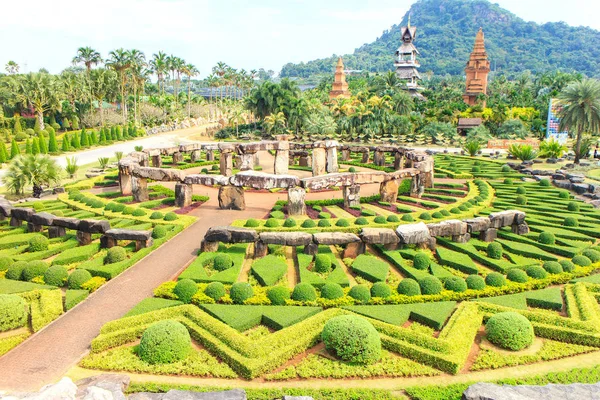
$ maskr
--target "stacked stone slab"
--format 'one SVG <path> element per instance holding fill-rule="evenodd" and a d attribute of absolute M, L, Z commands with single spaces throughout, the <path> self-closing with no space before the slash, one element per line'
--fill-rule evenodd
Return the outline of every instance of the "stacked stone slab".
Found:
<path fill-rule="evenodd" d="M 153 242 L 151 232 L 138 230 L 116 229 L 107 229 L 100 239 L 101 247 L 106 248 L 117 246 L 119 240 L 135 241 L 136 245 L 135 247 L 136 251 L 152 246 Z"/>

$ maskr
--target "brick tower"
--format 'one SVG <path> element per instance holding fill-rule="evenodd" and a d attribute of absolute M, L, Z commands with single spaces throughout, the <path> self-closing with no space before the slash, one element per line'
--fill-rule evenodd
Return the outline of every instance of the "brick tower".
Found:
<path fill-rule="evenodd" d="M 484 34 L 482 28 L 480 28 L 476 36 L 474 47 L 466 66 L 465 70 L 466 76 L 466 90 L 463 99 L 467 104 L 471 106 L 476 104 L 477 96 L 482 93 L 485 94 L 487 90 L 487 84 L 488 74 L 490 70 L 490 65 L 485 48 L 484 39 Z M 483 105 L 485 108 L 485 101 Z"/>
<path fill-rule="evenodd" d="M 337 62 L 333 86 L 332 84 L 332 89 L 329 95 L 331 100 L 332 99 L 340 97 L 345 98 L 350 98 L 351 95 L 348 89 L 348 85 L 346 81 L 344 69 L 344 65 L 341 56 Z"/>

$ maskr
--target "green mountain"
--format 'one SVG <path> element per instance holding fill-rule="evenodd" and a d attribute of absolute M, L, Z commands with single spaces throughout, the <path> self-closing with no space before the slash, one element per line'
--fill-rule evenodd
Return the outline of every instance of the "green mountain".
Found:
<path fill-rule="evenodd" d="M 409 14 L 412 25 L 418 27 L 415 45 L 420 52 L 421 73 L 431 71 L 435 74 L 462 75 L 464 67 L 472 49 L 476 33 L 480 26 L 484 29 L 486 48 L 490 57 L 492 70 L 502 71 L 512 75 L 527 70 L 535 73 L 552 70 L 575 71 L 591 76 L 600 76 L 600 32 L 587 27 L 572 27 L 562 22 L 540 24 L 525 21 L 497 5 L 484 0 L 420 0 L 413 4 L 400 23 L 393 26 L 373 42 L 357 48 L 353 54 L 343 55 L 345 65 L 347 69 L 367 70 L 373 72 L 383 72 L 393 69 L 394 54 L 400 43 L 400 27 L 406 25 Z M 317 74 L 332 74 L 338 55 L 327 58 L 315 60 L 304 63 L 283 65 L 281 77 L 307 77 Z"/>

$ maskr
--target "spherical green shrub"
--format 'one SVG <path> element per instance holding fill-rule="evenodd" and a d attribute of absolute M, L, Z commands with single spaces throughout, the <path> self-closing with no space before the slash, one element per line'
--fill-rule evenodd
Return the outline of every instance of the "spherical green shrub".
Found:
<path fill-rule="evenodd" d="M 311 219 L 308 219 L 304 220 L 301 226 L 303 228 L 312 228 L 316 227 L 316 223 Z"/>
<path fill-rule="evenodd" d="M 138 217 L 145 216 L 146 214 L 147 213 L 143 210 L 139 208 L 138 208 L 134 210 L 132 214 L 133 216 Z"/>
<path fill-rule="evenodd" d="M 86 282 L 92 278 L 92 277 L 89 271 L 81 269 L 77 269 L 71 273 L 68 278 L 67 283 L 69 289 L 81 289 L 81 285 L 82 285 Z"/>
<path fill-rule="evenodd" d="M 331 300 L 339 298 L 343 296 L 344 295 L 342 287 L 339 284 L 335 283 L 327 283 L 322 286 L 321 291 L 321 296 L 322 298 Z"/>
<path fill-rule="evenodd" d="M 356 168 L 352 166 L 351 166 L 348 171 L 352 173 L 355 173 L 356 172 Z"/>
<path fill-rule="evenodd" d="M 600 252 L 596 250 L 591 249 L 587 249 L 582 252 L 583 257 L 584 256 L 585 256 L 590 259 L 592 263 L 595 263 L 600 261 Z"/>
<path fill-rule="evenodd" d="M 385 217 L 383 216 L 377 216 L 374 218 L 374 222 L 378 224 L 385 224 L 387 221 Z"/>
<path fill-rule="evenodd" d="M 230 296 L 232 300 L 235 304 L 243 304 L 245 300 L 251 298 L 254 294 L 252 286 L 246 282 L 235 282 L 231 287 L 230 292 Z"/>
<path fill-rule="evenodd" d="M 471 172 L 477 173 L 481 172 L 481 168 L 478 166 L 474 166 L 471 168 Z"/>
<path fill-rule="evenodd" d="M 518 195 L 515 200 L 515 203 L 518 205 L 526 205 L 527 203 L 527 199 L 526 197 L 522 195 Z"/>
<path fill-rule="evenodd" d="M 493 242 L 487 245 L 487 253 L 488 257 L 495 259 L 501 259 L 503 254 L 503 249 L 501 244 L 497 242 Z"/>
<path fill-rule="evenodd" d="M 575 217 L 571 216 L 569 216 L 564 218 L 563 225 L 567 227 L 577 227 L 579 226 L 578 221 Z"/>
<path fill-rule="evenodd" d="M 135 208 L 130 206 L 125 206 L 125 207 L 122 211 L 123 214 L 126 215 L 132 215 L 135 210 Z"/>
<path fill-rule="evenodd" d="M 401 219 L 402 221 L 407 222 L 414 222 L 414 219 L 412 215 L 410 214 L 404 214 Z"/>
<path fill-rule="evenodd" d="M 11 264 L 11 265 L 7 270 L 5 277 L 8 279 L 16 280 L 20 280 L 21 279 L 24 268 L 27 266 L 27 262 L 23 261 L 18 261 Z"/>
<path fill-rule="evenodd" d="M 567 206 L 568 211 L 576 212 L 580 211 L 580 207 L 579 203 L 572 201 L 573 202 L 569 202 Z"/>
<path fill-rule="evenodd" d="M 163 225 L 158 225 L 154 227 L 152 233 L 152 238 L 157 239 L 159 239 L 165 237 L 167 234 L 167 227 Z"/>
<path fill-rule="evenodd" d="M 539 184 L 543 187 L 549 187 L 551 184 L 550 180 L 546 178 L 544 178 L 540 180 Z"/>
<path fill-rule="evenodd" d="M 533 343 L 534 336 L 534 332 L 532 324 L 527 318 L 520 314 L 515 312 L 502 312 L 491 316 L 485 325 L 486 337 L 489 341 L 503 348 L 515 351 L 521 350 L 529 346 Z"/>
<path fill-rule="evenodd" d="M 36 234 L 29 239 L 29 243 L 28 250 L 30 252 L 44 251 L 48 249 L 49 242 L 48 238 L 40 234 Z"/>
<path fill-rule="evenodd" d="M 319 212 L 318 217 L 320 219 L 330 219 L 331 217 L 331 213 L 325 212 Z"/>
<path fill-rule="evenodd" d="M 277 219 L 273 218 L 268 218 L 264 225 L 264 226 L 270 228 L 280 227 L 279 226 L 279 222 Z"/>
<path fill-rule="evenodd" d="M 284 286 L 275 286 L 268 289 L 267 294 L 268 299 L 270 300 L 273 305 L 285 305 L 286 301 L 290 299 L 290 292 L 288 288 Z"/>
<path fill-rule="evenodd" d="M 547 271 L 550 274 L 558 274 L 563 272 L 563 270 L 561 264 L 556 261 L 547 261 L 542 265 L 543 269 Z"/>
<path fill-rule="evenodd" d="M 419 280 L 419 284 L 421 291 L 422 295 L 431 295 L 438 294 L 443 290 L 443 285 L 441 281 L 436 277 L 432 276 L 428 276 Z"/>
<path fill-rule="evenodd" d="M 444 282 L 444 285 L 445 289 L 450 290 L 454 292 L 463 292 L 467 290 L 467 285 L 464 279 L 461 278 L 457 276 L 447 278 Z"/>
<path fill-rule="evenodd" d="M 349 296 L 356 300 L 360 303 L 367 303 L 371 300 L 371 295 L 370 290 L 367 285 L 361 284 L 352 287 L 349 292 Z"/>
<path fill-rule="evenodd" d="M 178 298 L 178 299 L 184 303 L 189 304 L 193 296 L 197 293 L 198 289 L 197 283 L 190 279 L 183 279 L 178 281 L 173 290 L 173 292 Z"/>
<path fill-rule="evenodd" d="M 113 211 L 116 212 L 123 212 L 123 211 L 125 208 L 126 207 L 125 204 L 119 203 L 115 203 L 115 205 L 113 207 Z"/>
<path fill-rule="evenodd" d="M 280 219 L 285 219 L 285 214 L 281 211 L 276 211 L 278 210 L 270 212 L 270 216 L 271 218 Z"/>
<path fill-rule="evenodd" d="M 218 301 L 226 294 L 226 290 L 224 285 L 220 282 L 210 282 L 205 289 L 204 293 L 209 297 L 216 301 Z"/>
<path fill-rule="evenodd" d="M 260 224 L 258 220 L 253 218 L 251 218 L 247 220 L 245 224 L 245 227 L 252 227 L 250 228 L 258 227 Z"/>
<path fill-rule="evenodd" d="M 574 257 L 573 256 L 572 261 L 575 265 L 584 267 L 588 266 L 592 264 L 591 260 L 587 257 L 583 255 L 578 255 Z"/>
<path fill-rule="evenodd" d="M 421 270 L 426 270 L 429 268 L 431 260 L 427 254 L 422 252 L 418 252 L 420 253 L 416 253 L 413 259 L 413 264 L 414 268 Z"/>
<path fill-rule="evenodd" d="M 320 219 L 318 222 L 318 227 L 330 227 L 331 225 L 330 221 L 327 219 Z"/>
<path fill-rule="evenodd" d="M 559 262 L 562 267 L 564 272 L 572 272 L 575 268 L 575 266 L 572 261 L 568 260 L 564 259 L 566 260 L 560 260 Z"/>
<path fill-rule="evenodd" d="M 0 272 L 2 271 L 6 271 L 13 262 L 13 258 L 12 260 L 10 257 L 2 255 L 0 255 Z"/>
<path fill-rule="evenodd" d="M 468 289 L 477 290 L 481 290 L 485 289 L 486 284 L 484 278 L 478 275 L 474 274 L 467 276 L 466 281 Z"/>
<path fill-rule="evenodd" d="M 468 203 L 464 204 L 463 204 L 459 206 L 458 205 L 458 209 L 462 212 L 468 211 L 469 207 L 467 205 Z"/>
<path fill-rule="evenodd" d="M 518 194 L 525 195 L 526 193 L 526 188 L 522 186 L 518 186 L 520 187 L 517 187 L 516 192 Z"/>
<path fill-rule="evenodd" d="M 370 292 L 372 297 L 374 297 L 387 298 L 391 296 L 391 288 L 384 282 L 375 282 L 372 286 Z"/>
<path fill-rule="evenodd" d="M 430 216 L 435 219 L 439 219 L 444 217 L 442 213 L 440 212 L 435 212 Z"/>
<path fill-rule="evenodd" d="M 6 331 L 24 326 L 27 322 L 28 313 L 26 312 L 27 304 L 23 298 L 14 294 L 0 294 L 0 332 Z"/>
<path fill-rule="evenodd" d="M 218 253 L 213 259 L 213 268 L 218 271 L 223 271 L 228 269 L 232 267 L 233 265 L 233 261 L 230 255 L 225 253 Z"/>
<path fill-rule="evenodd" d="M 394 223 L 400 222 L 399 216 L 392 214 L 388 216 L 386 220 L 387 222 Z"/>
<path fill-rule="evenodd" d="M 295 220 L 296 219 L 291 218 L 287 218 L 284 222 L 283 226 L 288 228 L 295 227 L 297 224 Z"/>
<path fill-rule="evenodd" d="M 174 221 L 178 219 L 178 217 L 176 213 L 172 212 L 167 212 L 164 217 L 164 221 Z"/>
<path fill-rule="evenodd" d="M 125 249 L 124 248 L 119 246 L 116 246 L 109 249 L 108 248 L 107 254 L 105 258 L 105 264 L 110 264 L 119 262 L 123 261 L 127 258 L 127 254 Z"/>
<path fill-rule="evenodd" d="M 49 267 L 44 274 L 44 282 L 48 285 L 56 286 L 59 287 L 64 285 L 69 275 L 67 270 L 64 266 L 58 265 Z"/>
<path fill-rule="evenodd" d="M 525 271 L 518 268 L 511 268 L 507 273 L 507 279 L 513 282 L 522 283 L 523 283 L 527 282 L 529 278 L 526 272 Z"/>
<path fill-rule="evenodd" d="M 539 234 L 538 241 L 540 243 L 550 245 L 554 245 L 555 243 L 555 236 L 553 233 L 549 232 L 543 232 Z"/>
<path fill-rule="evenodd" d="M 28 261 L 27 266 L 23 269 L 22 280 L 26 281 L 30 281 L 34 278 L 39 276 L 43 276 L 48 268 L 48 263 L 40 260 L 36 260 L 32 261 Z"/>
<path fill-rule="evenodd" d="M 486 285 L 494 287 L 501 287 L 505 285 L 506 283 L 506 278 L 500 273 L 496 272 L 492 272 L 487 275 L 485 279 Z"/>
<path fill-rule="evenodd" d="M 366 319 L 353 315 L 345 315 L 331 318 L 324 326 L 321 336 L 327 350 L 334 355 L 347 362 L 362 364 L 371 364 L 377 362 L 381 357 L 381 340 L 378 332 Z"/>
<path fill-rule="evenodd" d="M 312 207 L 314 211 L 319 212 L 323 211 L 322 210 L 322 206 L 317 205 L 313 205 Z"/>
<path fill-rule="evenodd" d="M 158 211 L 154 211 L 150 216 L 149 218 L 153 220 L 163 219 L 164 217 L 163 213 L 162 213 Z"/>
<path fill-rule="evenodd" d="M 421 220 L 431 220 L 432 218 L 431 214 L 427 212 L 424 212 L 420 214 L 419 217 Z"/>
<path fill-rule="evenodd" d="M 356 219 L 354 223 L 356 224 L 354 225 L 368 225 L 369 222 L 368 221 L 365 217 L 360 217 Z"/>
<path fill-rule="evenodd" d="M 37 201 L 33 203 L 33 206 L 32 206 L 35 211 L 38 212 L 42 211 L 46 209 L 46 207 L 43 202 Z"/>
<path fill-rule="evenodd" d="M 503 184 L 507 184 L 509 185 L 513 184 L 513 180 L 509 178 L 505 178 L 503 182 L 505 183 Z"/>
<path fill-rule="evenodd" d="M 443 210 L 439 211 L 442 216 L 449 216 L 451 215 L 449 211 L 445 209 L 441 209 Z"/>
<path fill-rule="evenodd" d="M 397 292 L 400 294 L 410 296 L 416 296 L 421 294 L 421 288 L 419 284 L 416 280 L 409 278 L 405 278 L 398 284 L 397 288 Z"/>
<path fill-rule="evenodd" d="M 319 273 L 327 273 L 331 271 L 332 265 L 331 257 L 329 255 L 325 254 L 317 254 L 315 257 L 315 271 Z"/>
<path fill-rule="evenodd" d="M 218 167 L 220 166 L 215 164 L 211 166 L 211 170 L 213 171 L 217 171 L 221 168 Z"/>
<path fill-rule="evenodd" d="M 306 282 L 302 282 L 297 284 L 294 288 L 291 296 L 294 301 L 308 302 L 309 301 L 316 301 L 317 295 L 315 288 L 310 284 Z"/>
<path fill-rule="evenodd" d="M 172 320 L 164 320 L 155 323 L 148 327 L 142 335 L 138 349 L 138 353 L 141 359 L 150 364 L 168 364 L 185 359 L 189 354 L 191 350 L 191 339 L 188 330 L 182 323 Z"/>
<path fill-rule="evenodd" d="M 565 190 L 563 190 L 559 192 L 559 198 L 562 199 L 568 199 L 570 198 L 570 194 L 569 191 Z"/>
<path fill-rule="evenodd" d="M 537 279 L 542 279 L 546 278 L 548 274 L 545 269 L 544 269 L 540 266 L 530 266 L 525 269 L 527 275 L 532 278 Z"/>
<path fill-rule="evenodd" d="M 64 215 L 63 211 L 59 210 L 53 210 L 52 213 L 57 217 L 63 217 Z"/>
<path fill-rule="evenodd" d="M 460 208 L 454 207 L 450 209 L 450 213 L 455 214 L 460 214 L 461 212 Z"/>
<path fill-rule="evenodd" d="M 505 164 L 501 168 L 501 172 L 506 173 L 511 171 L 511 167 L 510 166 Z"/>

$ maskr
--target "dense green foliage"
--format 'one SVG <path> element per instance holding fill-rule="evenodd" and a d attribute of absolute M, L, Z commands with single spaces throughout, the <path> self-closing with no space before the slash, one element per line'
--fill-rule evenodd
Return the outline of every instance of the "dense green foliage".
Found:
<path fill-rule="evenodd" d="M 173 293 L 177 296 L 178 300 L 182 301 L 184 303 L 190 303 L 192 298 L 198 290 L 198 286 L 193 280 L 189 279 L 183 279 L 178 281 L 174 288 Z"/>
<path fill-rule="evenodd" d="M 150 364 L 166 364 L 178 361 L 187 357 L 191 350 L 191 339 L 189 333 L 184 325 L 179 322 L 170 320 L 163 320 L 155 323 L 148 327 L 142 336 L 138 350 L 140 358 L 144 361 Z"/>
<path fill-rule="evenodd" d="M 534 336 L 534 330 L 532 325 L 527 318 L 520 314 L 515 312 L 504 312 L 502 313 L 494 314 L 487 322 L 485 327 L 486 331 L 486 336 L 489 341 L 503 348 L 511 350 L 521 350 L 532 344 Z"/>
<path fill-rule="evenodd" d="M 355 316 L 339 316 L 331 319 L 325 324 L 321 336 L 327 350 L 344 361 L 362 364 L 371 364 L 378 361 L 381 357 L 381 342 L 379 334 L 371 324 L 363 318 Z"/>

